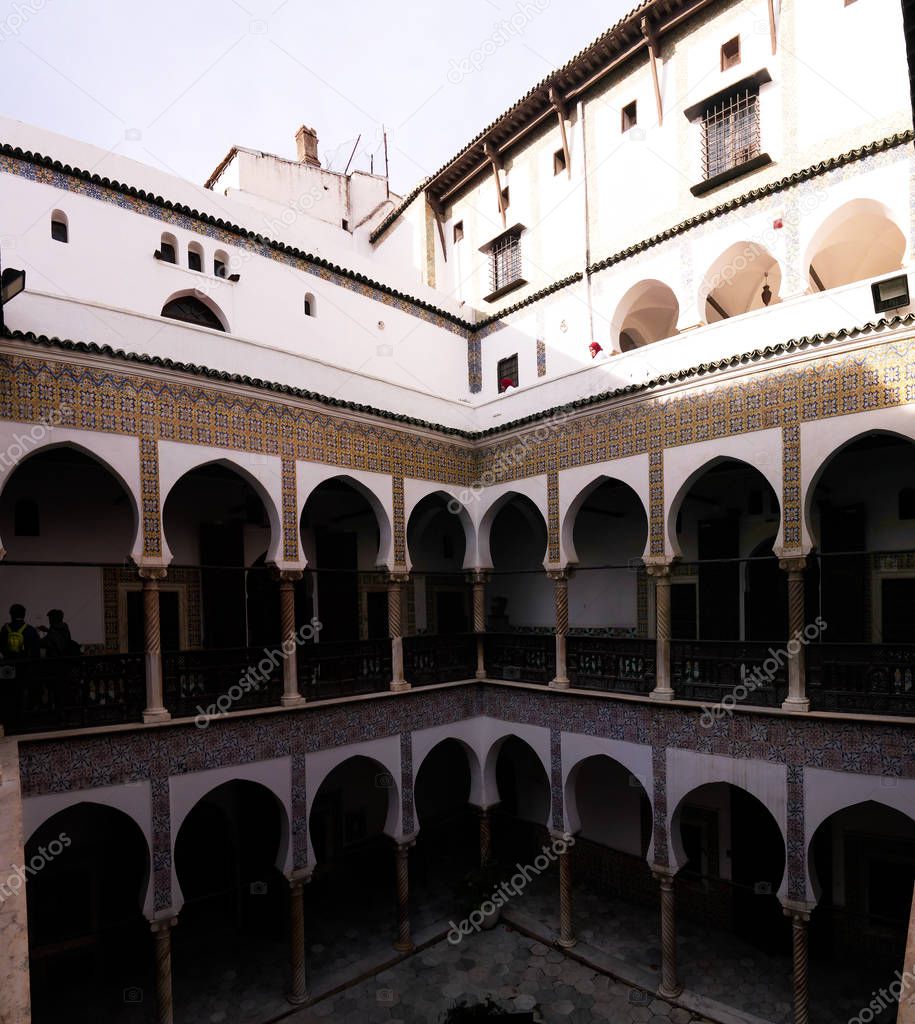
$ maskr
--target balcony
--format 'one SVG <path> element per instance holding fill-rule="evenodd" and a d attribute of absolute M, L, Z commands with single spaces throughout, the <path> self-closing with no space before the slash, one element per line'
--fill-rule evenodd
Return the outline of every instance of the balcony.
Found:
<path fill-rule="evenodd" d="M 423 686 L 475 678 L 477 655 L 477 638 L 472 634 L 461 634 L 453 636 L 441 635 L 412 636 L 404 638 L 404 677 L 414 686 Z"/>
<path fill-rule="evenodd" d="M 567 656 L 568 676 L 572 687 L 613 692 L 647 695 L 655 686 L 655 661 L 656 649 L 655 640 L 648 638 L 614 638 L 570 635 L 568 639 Z"/>

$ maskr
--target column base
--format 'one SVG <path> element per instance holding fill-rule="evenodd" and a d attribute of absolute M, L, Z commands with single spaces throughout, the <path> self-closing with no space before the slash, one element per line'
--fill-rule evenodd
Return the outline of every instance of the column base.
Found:
<path fill-rule="evenodd" d="M 281 698 L 281 705 L 285 707 L 291 707 L 303 705 L 306 703 L 306 699 L 300 694 L 292 695 L 283 694 Z"/>
<path fill-rule="evenodd" d="M 657 687 L 650 692 L 649 697 L 651 700 L 660 701 L 669 701 L 673 699 L 675 695 L 674 690 L 668 687 Z"/>
<path fill-rule="evenodd" d="M 560 937 L 556 941 L 559 946 L 566 949 L 570 949 L 574 947 L 577 943 L 577 938 L 573 937 L 569 939 L 564 939 Z"/>
<path fill-rule="evenodd" d="M 393 948 L 397 951 L 404 954 L 409 954 L 415 952 L 415 946 L 412 941 L 406 942 L 402 942 L 398 940 L 393 943 Z"/>
<path fill-rule="evenodd" d="M 143 711 L 142 718 L 143 722 L 147 724 L 161 722 L 165 722 L 171 720 L 171 714 L 166 708 L 148 708 Z"/>
<path fill-rule="evenodd" d="M 477 670 L 474 677 L 478 680 L 483 680 L 487 679 L 487 673 L 483 670 Z"/>
<path fill-rule="evenodd" d="M 390 691 L 395 692 L 402 692 L 411 689 L 411 684 L 403 680 L 397 681 L 396 680 L 391 682 L 390 687 Z"/>
<path fill-rule="evenodd" d="M 810 711 L 810 702 L 808 698 L 789 697 L 782 703 L 782 709 L 790 712 L 799 713 L 805 713 Z"/>
<path fill-rule="evenodd" d="M 678 997 L 682 994 L 684 986 L 682 984 L 672 989 L 668 989 L 662 984 L 657 987 L 656 993 L 660 997 L 666 999 L 674 999 Z"/>
<path fill-rule="evenodd" d="M 291 993 L 287 993 L 285 997 L 287 1002 L 293 1005 L 302 1005 L 308 1002 L 310 998 L 308 994 L 298 995 Z"/>
<path fill-rule="evenodd" d="M 570 688 L 570 682 L 568 678 L 561 677 L 557 677 L 552 680 L 548 684 L 550 688 L 561 689 L 566 689 Z"/>

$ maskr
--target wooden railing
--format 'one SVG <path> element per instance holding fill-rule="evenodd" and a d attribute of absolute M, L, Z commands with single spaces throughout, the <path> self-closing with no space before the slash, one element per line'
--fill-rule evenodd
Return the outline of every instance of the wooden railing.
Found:
<path fill-rule="evenodd" d="M 671 678 L 675 696 L 680 699 L 717 703 L 731 693 L 740 704 L 773 707 L 779 707 L 787 696 L 787 668 L 788 658 L 784 642 L 671 641 Z M 738 687 L 746 687 L 745 694 Z"/>
<path fill-rule="evenodd" d="M 915 715 L 915 644 L 827 644 L 810 644 L 806 651 L 806 671 L 807 691 L 813 710 L 855 712 L 896 715 Z"/>
<path fill-rule="evenodd" d="M 404 676 L 413 687 L 474 678 L 476 670 L 476 636 L 472 634 L 434 635 L 404 637 Z"/>
<path fill-rule="evenodd" d="M 486 634 L 484 641 L 484 654 L 487 678 L 538 683 L 547 683 L 555 677 L 555 637 L 551 634 L 535 634 L 510 633 L 506 634 Z"/>
<path fill-rule="evenodd" d="M 143 654 L 110 654 L 4 662 L 0 663 L 0 720 L 8 733 L 22 733 L 56 729 L 91 727 L 140 721 L 145 702 L 145 670 Z"/>
<path fill-rule="evenodd" d="M 277 646 L 267 647 L 167 652 L 163 654 L 163 685 L 165 705 L 174 717 L 211 714 L 279 704 L 282 691 L 282 658 Z"/>
<path fill-rule="evenodd" d="M 574 687 L 637 694 L 649 694 L 655 685 L 655 662 L 656 644 L 654 639 L 580 636 L 570 635 L 567 640 L 567 668 L 570 684 Z"/>
<path fill-rule="evenodd" d="M 391 642 L 387 639 L 346 642 L 307 644 L 299 648 L 297 654 L 297 667 L 300 693 L 308 700 L 326 699 L 384 691 L 389 688 L 392 676 Z"/>

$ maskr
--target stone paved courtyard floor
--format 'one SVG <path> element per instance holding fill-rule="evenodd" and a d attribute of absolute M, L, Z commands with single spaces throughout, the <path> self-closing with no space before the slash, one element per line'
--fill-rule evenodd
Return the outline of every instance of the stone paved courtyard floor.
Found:
<path fill-rule="evenodd" d="M 609 1021 L 628 1024 L 688 1024 L 692 1021 L 705 1023 L 702 1017 L 607 977 L 502 924 L 494 930 L 473 935 L 456 946 L 443 941 L 341 993 L 287 1018 L 288 1024 L 317 1024 L 328 1020 L 342 1024 L 438 1024 L 449 1007 L 464 1000 L 471 1004 L 490 998 L 502 1009 L 513 1012 L 533 1011 L 534 1021 L 561 1024 L 589 1024 Z"/>

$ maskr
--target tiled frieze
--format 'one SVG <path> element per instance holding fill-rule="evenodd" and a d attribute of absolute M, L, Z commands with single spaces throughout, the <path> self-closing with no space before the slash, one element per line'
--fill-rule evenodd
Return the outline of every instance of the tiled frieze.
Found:
<path fill-rule="evenodd" d="M 559 495 L 559 479 L 558 472 L 552 468 L 547 474 L 547 515 L 548 537 L 548 558 L 550 563 L 557 564 L 560 560 L 560 524 Z"/>
<path fill-rule="evenodd" d="M 550 777 L 551 799 L 551 816 L 552 828 L 556 831 L 560 832 L 564 831 L 564 806 L 561 729 L 553 726 L 550 731 Z"/>
<path fill-rule="evenodd" d="M 393 516 L 392 523 L 395 566 L 406 566 L 406 530 L 405 507 L 404 478 L 403 473 L 395 470 L 392 477 L 392 494 Z"/>
<path fill-rule="evenodd" d="M 289 561 L 295 562 L 299 561 L 299 528 L 297 502 L 297 484 L 296 463 L 295 459 L 284 455 L 282 462 L 282 525 L 284 558 Z"/>
<path fill-rule="evenodd" d="M 415 828 L 413 755 L 412 732 L 403 732 L 400 737 L 401 777 L 400 785 L 402 814 L 402 828 L 404 837 L 414 834 Z"/>

